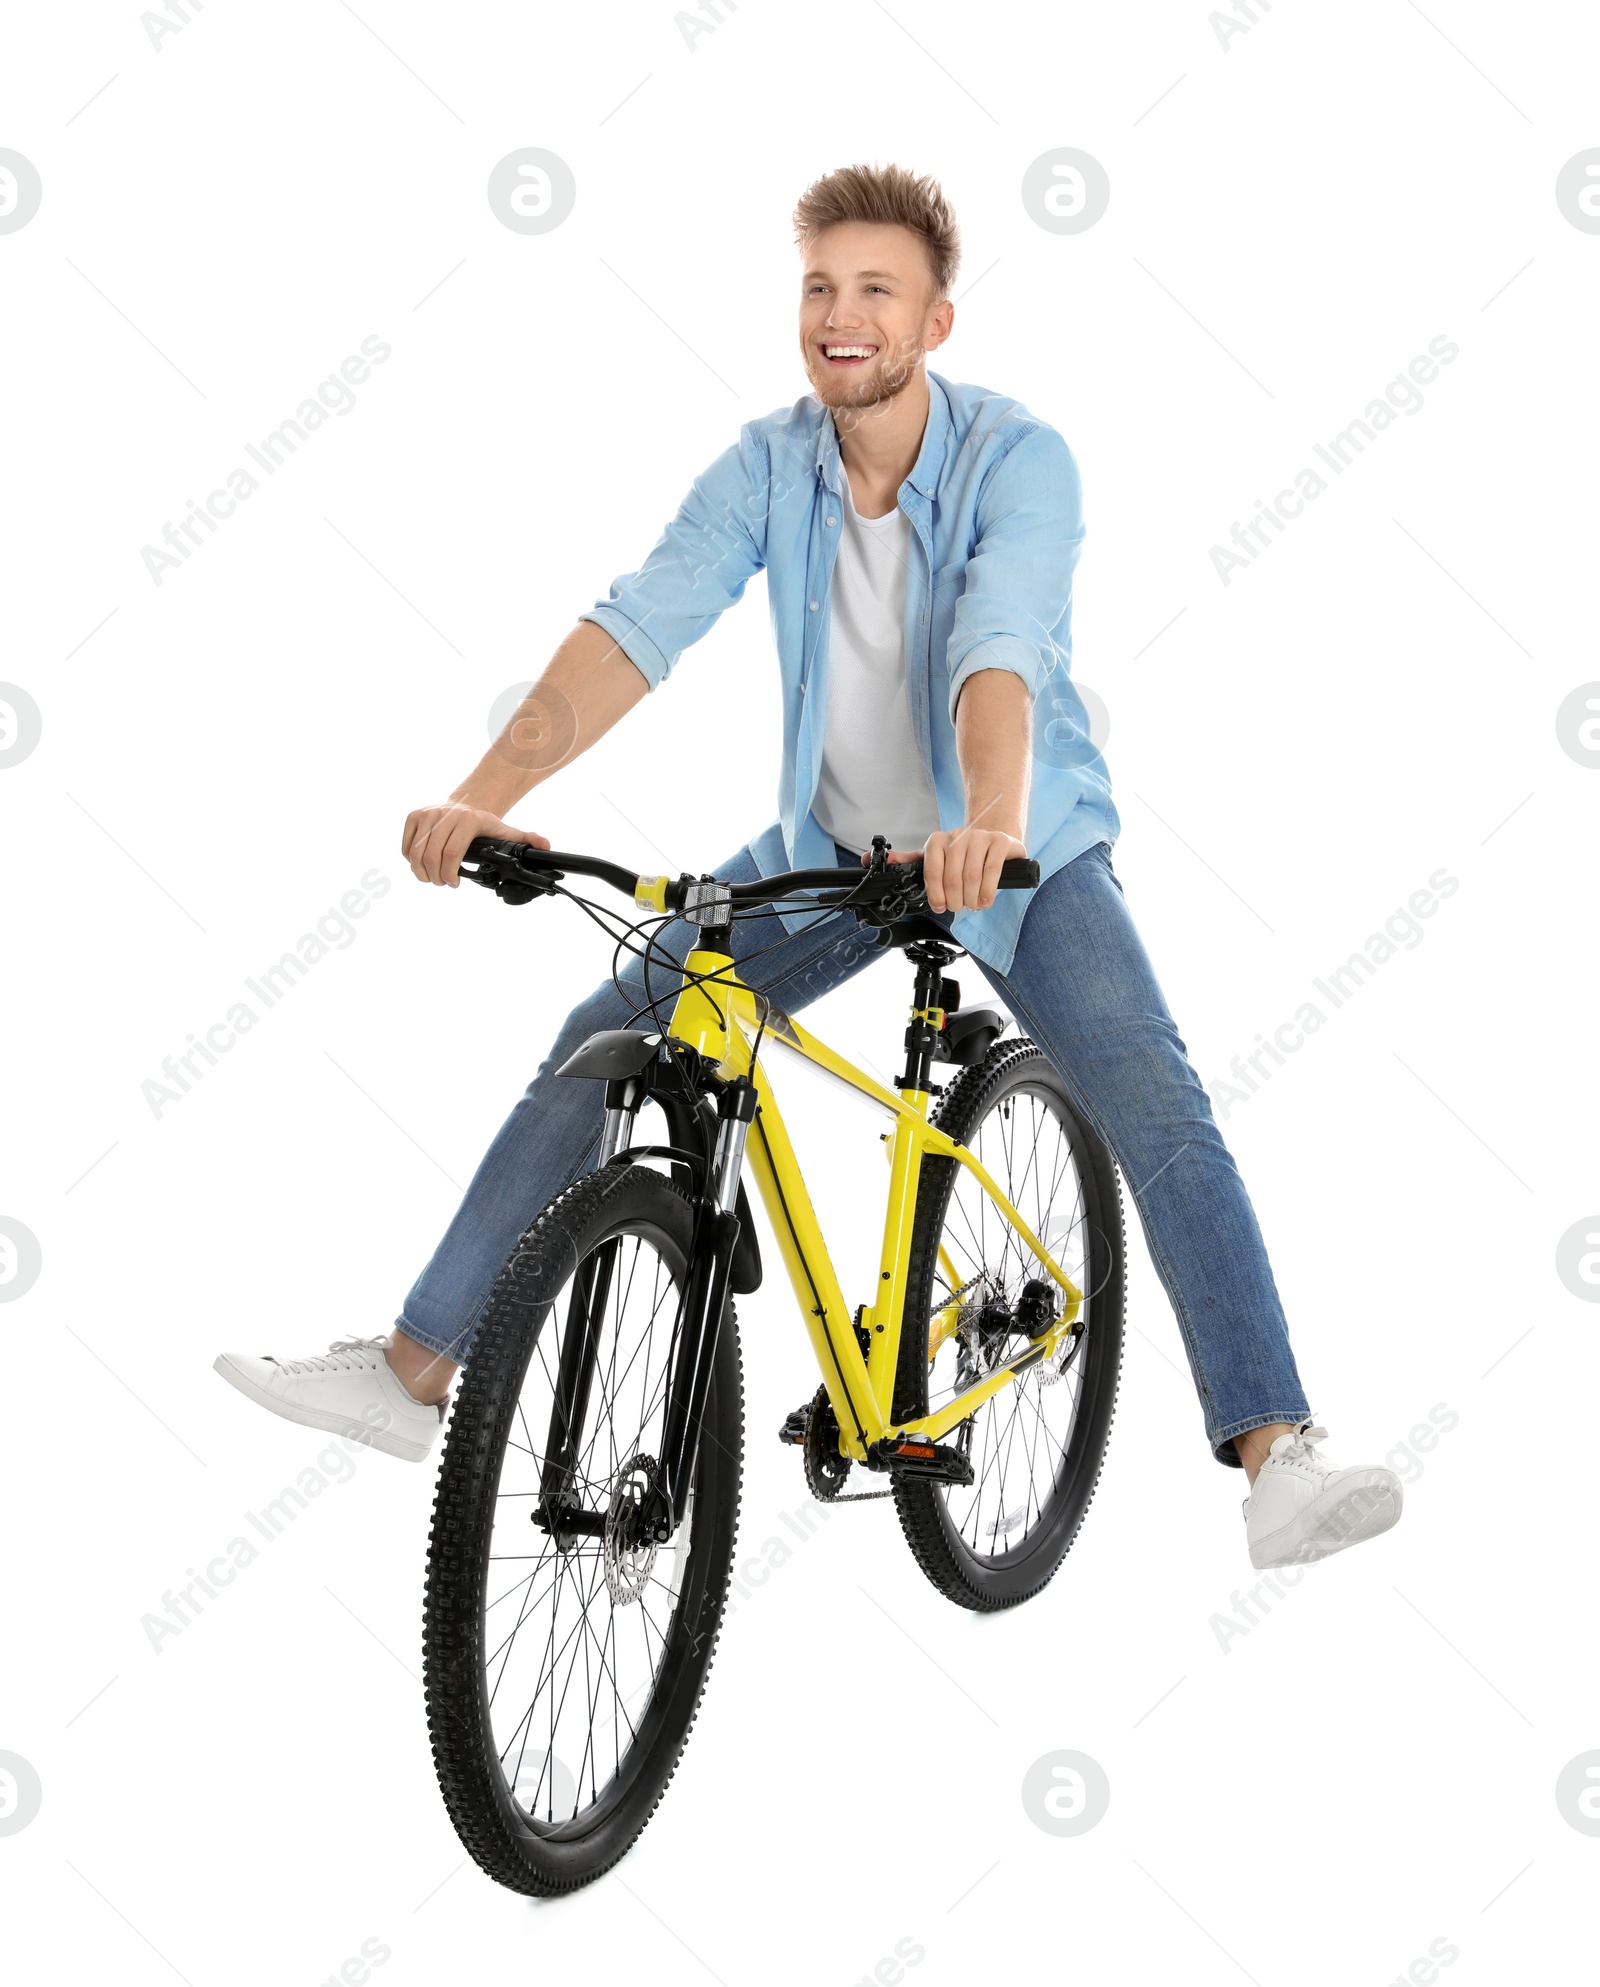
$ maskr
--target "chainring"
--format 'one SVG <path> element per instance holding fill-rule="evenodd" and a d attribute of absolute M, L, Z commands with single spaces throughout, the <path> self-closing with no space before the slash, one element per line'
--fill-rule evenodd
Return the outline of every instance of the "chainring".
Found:
<path fill-rule="evenodd" d="M 843 1489 L 853 1462 L 839 1451 L 839 1426 L 825 1386 L 820 1386 L 810 1405 L 803 1451 L 804 1471 L 808 1487 L 818 1500 L 827 1503 L 865 1501 L 889 1497 L 890 1490 L 848 1493 Z"/>
<path fill-rule="evenodd" d="M 819 1501 L 832 1502 L 839 1497 L 851 1469 L 851 1460 L 839 1452 L 839 1425 L 825 1387 L 820 1385 L 810 1405 L 803 1448 L 804 1471 L 808 1487 Z"/>

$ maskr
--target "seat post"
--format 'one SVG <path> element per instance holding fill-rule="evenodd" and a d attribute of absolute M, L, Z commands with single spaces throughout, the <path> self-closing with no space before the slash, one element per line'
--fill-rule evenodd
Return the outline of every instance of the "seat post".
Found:
<path fill-rule="evenodd" d="M 905 947 L 906 955 L 916 966 L 913 1006 L 905 1036 L 906 1066 L 897 1083 L 901 1091 L 927 1092 L 932 1088 L 930 1077 L 932 1059 L 947 1008 L 955 1006 L 955 999 L 946 1000 L 946 990 L 954 985 L 943 978 L 943 969 L 950 964 L 956 953 L 952 947 L 932 938 L 915 940 Z"/>

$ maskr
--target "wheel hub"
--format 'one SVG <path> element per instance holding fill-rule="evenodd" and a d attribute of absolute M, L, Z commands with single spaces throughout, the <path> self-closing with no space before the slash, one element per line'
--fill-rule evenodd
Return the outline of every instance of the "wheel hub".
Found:
<path fill-rule="evenodd" d="M 614 1605 L 625 1606 L 640 1600 L 651 1575 L 660 1546 L 646 1523 L 655 1501 L 659 1467 L 653 1458 L 639 1454 L 623 1466 L 614 1482 L 606 1515 L 602 1544 L 602 1556 L 607 1586 Z"/>
<path fill-rule="evenodd" d="M 987 1276 L 978 1283 L 961 1307 L 957 1329 L 964 1357 L 962 1361 L 966 1385 L 987 1376 L 1005 1358 L 1008 1340 L 1016 1328 L 1012 1310 L 998 1281 Z"/>

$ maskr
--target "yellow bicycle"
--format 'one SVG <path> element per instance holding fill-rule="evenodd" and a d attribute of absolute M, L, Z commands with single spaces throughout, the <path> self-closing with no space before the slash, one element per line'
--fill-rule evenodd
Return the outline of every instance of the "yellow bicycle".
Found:
<path fill-rule="evenodd" d="M 816 1396 L 782 1425 L 821 1500 L 890 1494 L 918 1565 L 958 1605 L 989 1611 L 1022 1603 L 1049 1582 L 1075 1537 L 1101 1469 L 1121 1366 L 1124 1233 L 1115 1165 L 1042 1052 L 992 1009 L 964 1010 L 948 969 L 960 951 L 928 913 L 919 864 L 889 864 L 881 837 L 859 879 L 840 869 L 798 871 L 745 883 L 639 876 L 612 863 L 500 841 L 474 841 L 461 873 L 515 904 L 568 890 L 569 875 L 622 889 L 648 917 L 606 927 L 644 960 L 646 997 L 632 1026 L 591 1036 L 560 1074 L 604 1082 L 599 1160 L 528 1226 L 486 1305 L 444 1443 L 429 1551 L 425 1629 L 427 1711 L 442 1792 L 462 1842 L 486 1873 L 514 1890 L 550 1896 L 592 1880 L 623 1856 L 658 1804 L 688 1738 L 720 1626 L 734 1550 L 743 1456 L 743 1387 L 733 1297 L 758 1287 L 762 1270 L 742 1174 L 753 1176 L 821 1372 Z M 903 1070 L 893 1092 L 836 1054 L 742 979 L 731 952 L 733 923 L 784 908 L 853 915 L 916 967 Z M 779 1045 L 869 1099 L 886 1113 L 889 1185 L 877 1284 L 853 1310 L 841 1288 L 768 1074 L 767 1045 Z M 699 928 L 682 966 L 659 935 L 675 916 Z M 1001 887 L 1036 886 L 1036 863 L 1008 862 Z M 647 1103 L 665 1119 L 666 1140 L 636 1142 Z M 671 969 L 672 1001 L 649 994 L 651 967 Z M 935 1066 L 960 1070 L 931 1113 Z"/>

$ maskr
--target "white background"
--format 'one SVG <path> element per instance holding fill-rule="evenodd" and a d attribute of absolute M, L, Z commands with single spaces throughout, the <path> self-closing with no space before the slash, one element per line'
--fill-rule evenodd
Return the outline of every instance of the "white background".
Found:
<path fill-rule="evenodd" d="M 670 4 L 447 10 L 396 0 L 279 9 L 213 0 L 156 51 L 132 1 L 17 14 L 0 91 L 0 139 L 40 171 L 40 213 L 0 243 L 5 336 L 5 665 L 44 714 L 40 748 L 1 775 L 9 978 L 1 1212 L 40 1238 L 39 1282 L 4 1310 L 8 1628 L 0 1652 L 0 1742 L 41 1776 L 39 1816 L 0 1844 L 13 1977 L 314 1987 L 375 1938 L 386 1983 L 509 1978 L 855 1982 L 910 1939 L 919 1987 L 1033 1964 L 1095 1980 L 1384 1984 L 1446 1940 L 1450 1982 L 1589 1977 L 1597 1841 L 1557 1812 L 1557 1772 L 1599 1742 L 1590 1566 L 1596 1313 L 1558 1279 L 1557 1241 L 1600 1204 L 1592 1144 L 1596 772 L 1561 749 L 1557 706 L 1600 672 L 1593 635 L 1594 324 L 1600 243 L 1557 210 L 1558 169 L 1595 144 L 1596 23 L 1576 7 L 1277 5 L 1224 47 L 1201 2 L 1115 9 L 746 3 L 689 45 Z M 315 1436 L 253 1411 L 209 1370 L 220 1348 L 298 1354 L 386 1326 L 561 1016 L 606 964 L 578 913 L 419 889 L 397 860 L 403 814 L 453 787 L 484 749 L 488 709 L 645 550 L 695 472 L 749 419 L 799 396 L 791 204 L 817 173 L 862 158 L 939 175 L 965 230 L 955 332 L 937 369 L 1021 397 L 1073 444 L 1086 486 L 1075 669 L 1109 707 L 1122 879 L 1199 1072 L 1211 1085 L 1442 865 L 1461 886 L 1425 930 L 1224 1124 L 1259 1211 L 1309 1389 L 1337 1460 L 1380 1460 L 1443 1402 L 1459 1424 L 1410 1457 L 1399 1530 L 1312 1572 L 1242 1636 L 1242 1479 L 1212 1463 L 1171 1314 L 1135 1236 L 1127 1365 L 1106 1471 L 1080 1541 L 1043 1597 L 1000 1618 L 966 1616 L 927 1586 L 884 1503 L 839 1511 L 729 1618 L 694 1736 L 663 1807 L 615 1876 L 553 1907 L 505 1893 L 464 1862 L 432 1779 L 417 1671 L 430 1469 L 367 1456 L 159 1654 L 140 1622 L 314 1457 Z M 556 840 L 647 867 L 708 867 L 773 817 L 777 682 L 760 583 L 628 725 L 521 814 Z M 750 1422 L 741 1565 L 808 1500 L 776 1424 L 816 1384 L 788 1293 L 771 1279 L 742 1311 Z M 159 1120 L 140 1087 L 374 866 L 394 881 L 355 934 Z M 374 333 L 393 353 L 328 425 L 158 587 L 140 553 Z M 1209 552 L 1443 334 L 1460 356 L 1282 536 L 1224 587 Z M 1089 1753 L 1110 1777 L 1107 1818 L 1072 1840 L 1034 1827 L 1019 1794 L 1028 1766 L 1061 1747 Z M 570 163 L 577 207 L 550 235 L 511 233 L 484 197 L 496 161 L 534 144 Z M 1049 234 L 1023 210 L 1024 169 L 1065 144 L 1105 164 L 1110 211 L 1086 234 Z M 884 1068 L 895 1056 L 906 988 L 888 965 L 812 1012 L 819 1033 Z M 878 1189 L 877 1125 L 863 1118 L 839 1218 Z M 830 1123 L 794 1098 L 801 1141 Z"/>

